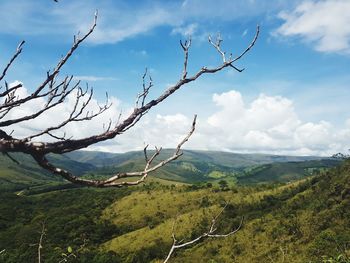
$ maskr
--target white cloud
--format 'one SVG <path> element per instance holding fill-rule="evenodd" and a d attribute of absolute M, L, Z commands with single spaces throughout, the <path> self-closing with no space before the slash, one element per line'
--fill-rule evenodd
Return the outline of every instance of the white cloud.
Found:
<path fill-rule="evenodd" d="M 230 91 L 219 95 L 214 93 L 213 100 L 220 109 L 208 118 L 208 125 L 203 128 L 202 134 L 205 134 L 207 129 L 211 130 L 214 128 L 218 131 L 214 139 L 209 136 L 206 138 L 207 148 L 225 149 L 232 151 L 265 152 L 283 154 L 303 154 L 330 155 L 336 152 L 347 150 L 349 145 L 350 126 L 345 124 L 343 129 L 338 130 L 330 123 L 325 121 L 321 121 L 317 123 L 303 122 L 296 113 L 292 101 L 286 98 L 278 96 L 273 97 L 262 94 L 248 105 L 245 104 L 240 93 L 236 91 Z"/>
<path fill-rule="evenodd" d="M 178 33 L 186 35 L 195 33 L 199 24 L 204 27 L 208 25 L 207 21 L 215 19 L 215 21 L 231 21 L 270 12 L 289 5 L 286 1 L 277 0 L 263 1 L 254 1 L 238 0 L 234 1 L 220 0 L 216 1 L 206 0 L 187 0 L 183 2 L 175 1 L 140 1 L 135 4 L 130 1 L 114 1 L 110 0 L 102 1 L 89 0 L 81 1 L 60 1 L 59 5 L 51 1 L 43 2 L 31 0 L 1 0 L 0 5 L 0 12 L 4 26 L 0 28 L 0 32 L 22 36 L 33 35 L 46 35 L 65 36 L 68 41 L 72 35 L 78 32 L 86 32 L 92 22 L 94 12 L 97 8 L 99 12 L 97 27 L 95 31 L 86 41 L 95 44 L 116 43 L 142 34 L 146 34 L 159 27 L 166 26 L 173 28 L 174 33 Z"/>
<path fill-rule="evenodd" d="M 237 91 L 233 90 L 219 94 L 213 94 L 213 101 L 218 109 L 206 119 L 199 118 L 195 132 L 184 148 L 241 152 L 256 152 L 297 155 L 331 155 L 337 152 L 346 152 L 349 147 L 350 135 L 350 117 L 341 129 L 337 128 L 327 121 L 313 122 L 303 122 L 297 114 L 292 101 L 280 96 L 269 96 L 262 94 L 249 103 L 245 102 L 241 94 Z M 174 148 L 188 132 L 193 118 L 179 113 L 171 115 L 147 115 L 129 131 L 111 140 L 100 143 L 89 148 L 93 150 L 120 152 L 142 149 L 145 143 L 166 148 Z M 74 104 L 74 94 L 72 94 L 66 102 L 34 120 L 21 123 L 20 125 L 7 127 L 6 130 L 10 132 L 14 129 L 14 136 L 21 137 L 34 133 L 47 127 L 53 126 L 67 117 Z M 90 121 L 68 124 L 64 130 L 54 133 L 59 136 L 65 131 L 68 137 L 80 138 L 103 132 L 103 123 L 108 123 L 109 119 L 116 121 L 120 112 L 121 102 L 113 97 L 113 107 L 104 114 Z M 44 105 L 45 100 L 41 98 L 23 105 L 12 111 L 8 118 L 16 118 L 38 110 Z M 93 100 L 89 110 L 97 110 L 97 101 Z M 18 94 L 22 97 L 28 94 L 24 87 Z M 130 108 L 125 112 L 124 116 L 131 112 Z"/>
<path fill-rule="evenodd" d="M 320 155 L 329 156 L 337 152 L 346 152 L 349 147 L 350 135 L 350 118 L 342 129 L 338 129 L 330 123 L 325 121 L 315 122 L 304 122 L 297 114 L 292 101 L 280 96 L 269 96 L 262 94 L 249 103 L 245 103 L 243 97 L 239 92 L 232 90 L 231 91 L 213 95 L 213 100 L 218 110 L 206 119 L 199 117 L 195 133 L 184 147 L 194 149 L 245 152 L 255 152 L 296 155 Z M 148 116 L 127 134 L 120 137 L 118 147 L 123 150 L 142 149 L 143 142 L 166 147 L 175 147 L 180 140 L 186 135 L 191 125 L 192 117 L 181 114 L 163 115 L 158 115 L 154 118 Z"/>
<path fill-rule="evenodd" d="M 182 22 L 177 22 L 176 17 L 170 12 L 171 8 L 164 6 L 137 4 L 137 6 L 133 6 L 121 1 L 117 2 L 113 1 L 94 1 L 90 0 L 82 1 L 62 1 L 58 4 L 53 2 L 41 3 L 37 1 L 20 0 L 16 1 L 5 1 L 0 2 L 0 11 L 3 21 L 6 26 L 0 27 L 0 32 L 18 35 L 44 35 L 67 36 L 67 40 L 70 40 L 73 34 L 86 32 L 92 23 L 95 10 L 98 10 L 98 14 L 97 26 L 93 34 L 85 41 L 96 44 L 107 43 L 116 43 L 140 34 L 144 34 L 152 30 L 156 27 L 166 25 L 177 25 Z"/>
<path fill-rule="evenodd" d="M 81 75 L 82 76 L 77 75 L 79 76 L 74 76 L 73 79 L 76 80 L 92 82 L 100 81 L 111 80 L 115 80 L 118 78 L 110 77 L 104 77 L 89 75 L 91 76 L 87 75 L 89 76 Z"/>
<path fill-rule="evenodd" d="M 74 106 L 76 95 L 72 93 L 68 95 L 68 96 L 65 102 L 58 105 L 33 120 L 22 122 L 18 124 L 7 127 L 3 130 L 10 132 L 13 130 L 13 136 L 17 138 L 22 138 L 39 132 L 46 128 L 56 126 L 67 118 Z M 108 124 L 109 120 L 115 121 L 119 115 L 120 111 L 120 102 L 116 97 L 111 97 L 110 100 L 112 107 L 106 112 L 90 121 L 82 122 L 73 122 L 69 124 L 63 129 L 51 132 L 58 136 L 62 136 L 66 131 L 66 137 L 68 138 L 72 136 L 76 139 L 100 133 L 103 131 L 103 124 Z M 23 104 L 19 107 L 15 108 L 9 112 L 4 119 L 14 119 L 34 113 L 43 108 L 46 102 L 45 98 L 39 98 Z M 96 99 L 92 99 L 87 110 L 90 112 L 97 112 L 99 108 L 99 104 L 103 104 L 104 102 L 99 103 Z M 27 96 L 30 94 L 24 86 L 23 88 L 19 89 L 17 95 L 20 98 Z M 44 137 L 43 140 L 52 140 L 52 138 Z M 13 85 L 18 82 L 10 83 L 10 86 Z"/>
<path fill-rule="evenodd" d="M 305 1 L 297 6 L 293 11 L 289 12 L 284 11 L 279 14 L 279 16 L 284 22 L 275 32 L 275 36 L 298 37 L 313 46 L 315 50 L 322 52 L 341 52 L 350 53 L 350 27 L 348 26 L 350 23 L 350 1 L 338 0 L 326 0 L 324 1 Z"/>
<path fill-rule="evenodd" d="M 88 41 L 98 44 L 103 43 L 116 43 L 135 36 L 140 34 L 144 34 L 150 31 L 159 26 L 164 25 L 168 25 L 177 24 L 172 15 L 166 9 L 160 8 L 148 8 L 150 9 L 138 10 L 134 11 L 126 10 L 117 12 L 117 15 L 115 9 L 113 13 L 105 11 L 106 16 L 101 16 L 100 23 L 93 35 Z"/>
<path fill-rule="evenodd" d="M 197 32 L 198 28 L 198 24 L 196 23 L 192 23 L 185 26 L 180 26 L 173 28 L 171 34 L 179 34 L 183 36 L 183 37 L 187 37 L 192 36 Z"/>
<path fill-rule="evenodd" d="M 130 50 L 130 53 L 134 55 L 139 57 L 143 57 L 145 58 L 149 56 L 148 52 L 145 50 L 132 50 L 134 49 Z"/>

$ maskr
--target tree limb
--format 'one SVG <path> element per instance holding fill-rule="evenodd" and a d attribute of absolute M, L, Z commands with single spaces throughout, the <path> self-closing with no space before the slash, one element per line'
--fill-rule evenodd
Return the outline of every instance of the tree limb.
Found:
<path fill-rule="evenodd" d="M 164 263 L 167 263 L 172 255 L 175 251 L 175 250 L 189 246 L 190 246 L 198 242 L 207 238 L 216 238 L 227 237 L 234 234 L 240 230 L 243 224 L 244 217 L 242 217 L 239 226 L 228 233 L 224 234 L 216 234 L 216 230 L 217 230 L 216 226 L 217 220 L 227 206 L 227 202 L 226 204 L 220 212 L 213 218 L 210 226 L 209 227 L 208 231 L 189 241 L 185 242 L 182 241 L 184 240 L 178 241 L 177 238 L 176 240 L 174 228 L 175 229 L 176 220 L 174 221 L 172 233 L 173 243 L 165 260 L 164 259 Z"/>
<path fill-rule="evenodd" d="M 73 76 L 67 77 L 61 81 L 57 81 L 57 77 L 61 69 L 84 40 L 92 34 L 96 27 L 97 15 L 96 11 L 92 25 L 86 34 L 81 37 L 75 36 L 71 47 L 63 58 L 59 60 L 52 72 L 48 71 L 45 79 L 31 94 L 22 98 L 18 97 L 16 92 L 22 87 L 22 83 L 10 88 L 5 82 L 6 90 L 0 94 L 4 99 L 0 104 L 0 127 L 6 127 L 35 119 L 65 101 L 69 95 L 76 91 L 75 102 L 68 117 L 60 123 L 49 127 L 44 127 L 40 130 L 23 138 L 15 138 L 0 129 L 0 153 L 21 152 L 31 155 L 41 167 L 58 175 L 74 183 L 100 187 L 134 185 L 143 182 L 149 173 L 174 160 L 183 154 L 179 149 L 191 135 L 195 128 L 196 116 L 194 119 L 191 131 L 176 149 L 174 155 L 156 165 L 151 162 L 159 155 L 161 148 L 156 148 L 154 155 L 150 158 L 146 157 L 146 163 L 144 171 L 119 173 L 106 180 L 95 181 L 76 177 L 69 172 L 55 166 L 47 160 L 46 155 L 50 153 L 61 154 L 85 148 L 91 145 L 107 140 L 112 139 L 128 130 L 138 123 L 143 116 L 151 109 L 165 100 L 175 92 L 187 84 L 195 81 L 205 74 L 212 74 L 229 67 L 241 72 L 233 63 L 242 58 L 255 44 L 260 31 L 258 26 L 254 37 L 249 45 L 241 54 L 234 58 L 226 58 L 225 52 L 221 50 L 222 39 L 218 38 L 214 43 L 209 36 L 209 41 L 221 55 L 223 62 L 219 65 L 212 68 L 203 67 L 196 72 L 189 76 L 187 65 L 191 43 L 190 38 L 184 42 L 180 41 L 180 45 L 184 52 L 183 72 L 179 80 L 154 99 L 146 101 L 150 90 L 153 86 L 153 81 L 146 70 L 142 78 L 143 82 L 141 93 L 137 96 L 134 109 L 124 120 L 120 120 L 120 114 L 116 124 L 113 128 L 111 119 L 106 129 L 104 128 L 102 133 L 93 135 L 83 138 L 66 138 L 65 132 L 61 135 L 55 135 L 56 131 L 60 131 L 69 123 L 90 120 L 106 111 L 111 105 L 108 101 L 108 93 L 106 103 L 95 112 L 89 112 L 88 107 L 93 95 L 93 89 L 82 90 L 79 81 L 71 86 Z M 45 99 L 45 105 L 35 112 L 17 118 L 5 119 L 9 112 L 25 103 L 33 101 L 40 98 Z M 5 68 L 0 78 L 0 82 L 5 76 L 7 71 L 21 52 L 23 43 L 21 42 L 12 58 Z M 131 182 L 120 182 L 120 178 L 139 176 L 139 180 Z M 46 135 L 55 141 L 48 142 L 42 141 L 38 138 Z"/>
<path fill-rule="evenodd" d="M 180 150 L 184 143 L 186 143 L 195 130 L 196 120 L 197 116 L 195 114 L 193 121 L 192 126 L 189 132 L 185 138 L 178 144 L 172 156 L 171 156 L 166 159 L 161 161 L 157 164 L 152 165 L 153 162 L 160 153 L 162 149 L 156 147 L 153 155 L 149 158 L 145 157 L 146 161 L 146 165 L 142 171 L 134 172 L 128 172 L 118 173 L 105 180 L 92 180 L 88 179 L 80 178 L 61 168 L 57 167 L 48 161 L 45 155 L 32 155 L 38 164 L 43 168 L 55 174 L 59 175 L 65 179 L 73 183 L 82 185 L 86 186 L 103 187 L 117 187 L 137 185 L 145 181 L 149 173 L 153 172 L 162 167 L 168 163 L 175 160 L 180 157 L 184 153 Z M 120 179 L 128 178 L 132 178 L 134 177 L 141 177 L 137 180 L 133 181 L 120 181 Z M 144 149 L 145 156 L 147 156 L 147 145 Z"/>

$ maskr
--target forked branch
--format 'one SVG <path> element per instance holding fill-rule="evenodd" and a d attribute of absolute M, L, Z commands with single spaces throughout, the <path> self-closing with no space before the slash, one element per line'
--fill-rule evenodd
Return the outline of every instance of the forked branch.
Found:
<path fill-rule="evenodd" d="M 217 229 L 216 225 L 218 219 L 223 212 L 227 206 L 227 202 L 226 204 L 220 211 L 212 220 L 210 226 L 208 227 L 208 231 L 189 241 L 185 242 L 182 240 L 178 241 L 176 238 L 175 234 L 175 230 L 176 220 L 175 220 L 173 225 L 172 232 L 173 243 L 171 248 L 165 260 L 164 259 L 164 263 L 168 262 L 171 257 L 175 251 L 175 250 L 193 245 L 194 244 L 207 238 L 220 238 L 227 237 L 236 233 L 240 230 L 243 224 L 244 217 L 242 217 L 238 227 L 227 233 L 223 234 L 218 234 L 216 233 Z"/>
<path fill-rule="evenodd" d="M 38 164 L 43 168 L 50 171 L 55 174 L 59 175 L 69 181 L 73 183 L 87 186 L 102 187 L 117 187 L 137 185 L 145 181 L 149 173 L 153 172 L 170 162 L 175 160 L 180 157 L 184 153 L 180 150 L 184 143 L 186 143 L 195 130 L 196 120 L 196 114 L 189 132 L 185 138 L 178 144 L 172 156 L 165 159 L 156 164 L 153 164 L 156 158 L 161 152 L 162 148 L 155 148 L 155 151 L 152 156 L 148 159 L 147 152 L 147 145 L 144 149 L 146 163 L 144 168 L 142 171 L 130 172 L 124 172 L 118 173 L 105 180 L 96 180 L 86 179 L 75 176 L 68 171 L 57 167 L 48 161 L 45 155 L 32 155 Z M 130 178 L 134 178 L 137 177 L 140 179 L 128 181 L 121 179 Z"/>
<path fill-rule="evenodd" d="M 6 74 L 8 70 L 11 66 L 12 64 L 20 54 L 22 51 L 23 46 L 25 42 L 26 41 L 21 41 L 16 50 L 16 51 L 13 56 L 5 67 L 0 77 L 0 81 L 2 81 Z"/>

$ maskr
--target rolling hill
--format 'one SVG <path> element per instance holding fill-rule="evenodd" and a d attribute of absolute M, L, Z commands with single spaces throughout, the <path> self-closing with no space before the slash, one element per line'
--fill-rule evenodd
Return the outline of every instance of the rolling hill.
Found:
<path fill-rule="evenodd" d="M 207 184 L 195 189 L 190 186 L 149 185 L 120 189 L 97 189 L 85 188 L 52 192 L 23 196 L 0 192 L 0 243 L 4 251 L 0 256 L 0 262 L 10 263 L 37 262 L 37 247 L 29 245 L 37 243 L 40 236 L 40 223 L 45 222 L 47 230 L 42 251 L 43 259 L 47 262 L 57 262 L 70 253 L 67 247 L 75 254 L 75 262 L 87 263 L 92 262 L 104 263 L 117 262 L 131 263 L 144 262 L 162 262 L 170 248 L 172 241 L 172 227 L 176 218 L 175 230 L 178 240 L 190 240 L 207 230 L 213 216 L 228 202 L 229 204 L 219 218 L 218 233 L 224 233 L 236 227 L 241 217 L 245 217 L 243 228 L 234 235 L 218 239 L 208 239 L 176 252 L 170 262 L 209 262 L 214 263 L 249 262 L 253 263 L 284 262 L 296 263 L 303 262 L 317 263 L 322 262 L 335 262 L 348 263 L 350 259 L 349 245 L 350 241 L 350 161 L 346 161 L 343 165 L 321 172 L 317 175 L 284 185 L 233 186 L 223 191 Z"/>
<path fill-rule="evenodd" d="M 223 179 L 244 184 L 254 183 L 285 182 L 292 180 L 300 179 L 312 174 L 314 171 L 335 166 L 340 161 L 316 157 L 282 156 L 262 154 L 242 154 L 223 152 L 185 150 L 182 157 L 152 174 L 153 178 L 159 178 L 164 183 L 168 182 L 198 183 Z M 143 169 L 145 161 L 142 151 L 122 153 L 111 153 L 87 151 L 79 151 L 62 155 L 50 155 L 49 159 L 55 164 L 68 170 L 79 176 L 92 177 L 96 178 L 109 176 L 117 172 Z M 30 156 L 22 154 L 13 154 L 13 156 L 21 165 L 16 164 L 4 156 L 0 156 L 0 188 L 10 190 L 22 190 L 28 188 L 34 188 L 45 185 L 51 186 L 66 183 L 60 178 L 56 177 L 40 168 Z M 174 152 L 170 149 L 164 149 L 158 160 L 164 159 Z"/>

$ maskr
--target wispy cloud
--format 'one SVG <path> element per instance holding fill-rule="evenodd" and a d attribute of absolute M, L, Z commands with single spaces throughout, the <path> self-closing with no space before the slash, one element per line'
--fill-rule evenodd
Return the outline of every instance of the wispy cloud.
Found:
<path fill-rule="evenodd" d="M 195 34 L 198 29 L 198 24 L 196 23 L 192 23 L 185 26 L 179 26 L 172 29 L 171 34 L 179 34 L 183 36 L 183 37 L 187 37 L 192 36 Z"/>
<path fill-rule="evenodd" d="M 224 0 L 212 1 L 207 0 L 201 1 L 197 0 L 153 2 L 141 1 L 136 5 L 125 1 L 95 1 L 91 0 L 81 1 L 61 1 L 58 5 L 51 0 L 44 3 L 38 1 L 22 0 L 13 1 L 9 0 L 2 0 L 0 4 L 0 12 L 4 26 L 0 28 L 0 32 L 18 35 L 67 35 L 67 39 L 71 39 L 72 34 L 79 32 L 85 32 L 92 22 L 93 14 L 97 8 L 99 12 L 98 25 L 94 33 L 87 41 L 94 44 L 115 43 L 149 32 L 159 27 L 166 26 L 170 27 L 170 32 L 182 34 L 186 36 L 194 33 L 201 24 L 205 27 L 207 20 L 228 21 L 249 17 L 271 11 L 286 5 L 281 0 L 261 1 L 252 1 L 248 2 L 242 0 L 229 2 Z"/>
<path fill-rule="evenodd" d="M 130 49 L 130 53 L 136 56 L 143 57 L 148 57 L 149 55 L 147 51 L 145 50 L 136 50 L 132 49 L 131 51 Z"/>
<path fill-rule="evenodd" d="M 117 80 L 117 78 L 113 77 L 108 77 L 94 76 L 92 75 L 88 76 L 80 75 L 82 76 L 77 75 L 79 76 L 74 76 L 73 79 L 76 80 L 86 81 L 93 82 L 100 81 Z"/>
<path fill-rule="evenodd" d="M 277 36 L 292 37 L 298 37 L 303 41 L 308 43 L 316 50 L 322 52 L 337 52 L 350 53 L 350 29 L 348 25 L 350 24 L 350 1 L 336 0 L 326 0 L 324 1 L 305 1 L 299 5 L 293 10 L 289 12 L 284 11 L 279 14 L 280 19 L 284 20 L 284 23 L 273 33 Z"/>

